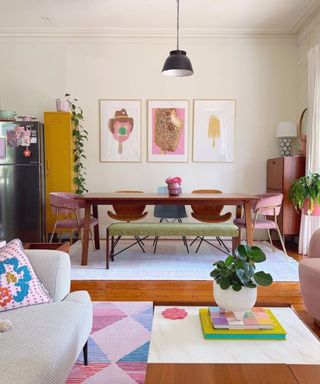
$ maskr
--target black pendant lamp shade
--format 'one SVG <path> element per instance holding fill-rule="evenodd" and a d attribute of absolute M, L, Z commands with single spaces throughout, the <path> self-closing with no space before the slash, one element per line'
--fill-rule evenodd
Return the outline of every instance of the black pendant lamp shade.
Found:
<path fill-rule="evenodd" d="M 193 69 L 190 60 L 187 56 L 185 51 L 179 49 L 179 0 L 177 0 L 177 49 L 170 51 L 170 55 L 168 57 L 165 62 L 162 70 L 162 74 L 169 76 L 181 77 L 193 75 Z"/>
<path fill-rule="evenodd" d="M 163 67 L 162 72 L 164 75 L 171 76 L 181 77 L 185 76 L 189 76 L 193 74 L 193 69 L 190 60 L 186 55 L 186 51 L 180 50 L 172 50 L 174 51 L 170 51 L 170 55 L 166 60 Z"/>

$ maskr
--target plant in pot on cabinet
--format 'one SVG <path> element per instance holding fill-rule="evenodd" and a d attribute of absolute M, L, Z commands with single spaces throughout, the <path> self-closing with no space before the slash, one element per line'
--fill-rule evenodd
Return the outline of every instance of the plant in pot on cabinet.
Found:
<path fill-rule="evenodd" d="M 299 209 L 305 214 L 316 216 L 320 216 L 320 173 L 311 173 L 307 176 L 303 176 L 293 182 L 290 188 L 289 193 L 289 197 L 293 204 L 298 211 Z"/>
<path fill-rule="evenodd" d="M 219 307 L 227 311 L 232 311 L 238 320 L 242 319 L 245 312 L 250 310 L 255 304 L 257 296 L 257 286 L 268 286 L 272 284 L 273 280 L 271 275 L 262 271 L 256 272 L 256 263 L 260 263 L 266 260 L 265 254 L 259 247 L 246 245 L 239 245 L 234 255 L 229 255 L 225 260 L 221 260 L 213 264 L 214 268 L 210 275 L 214 280 L 214 297 L 216 302 Z"/>

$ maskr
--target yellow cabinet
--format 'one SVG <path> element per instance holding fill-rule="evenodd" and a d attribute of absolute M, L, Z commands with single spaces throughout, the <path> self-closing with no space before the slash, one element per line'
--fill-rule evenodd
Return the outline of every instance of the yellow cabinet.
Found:
<path fill-rule="evenodd" d="M 71 113 L 67 112 L 45 112 L 44 117 L 45 156 L 46 170 L 46 234 L 48 239 L 48 234 L 52 232 L 55 218 L 50 209 L 49 196 L 49 192 L 75 192 L 75 187 L 73 181 L 74 174 L 73 169 L 74 164 L 73 157 L 73 143 Z"/>

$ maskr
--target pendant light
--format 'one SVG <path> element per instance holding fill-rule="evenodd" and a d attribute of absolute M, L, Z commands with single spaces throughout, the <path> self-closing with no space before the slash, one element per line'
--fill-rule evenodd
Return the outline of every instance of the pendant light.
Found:
<path fill-rule="evenodd" d="M 162 74 L 169 76 L 181 77 L 193 75 L 193 69 L 191 63 L 189 59 L 186 55 L 186 51 L 179 50 L 179 0 L 177 0 L 177 49 L 170 51 L 170 55 L 168 57 L 165 62 L 162 70 Z"/>

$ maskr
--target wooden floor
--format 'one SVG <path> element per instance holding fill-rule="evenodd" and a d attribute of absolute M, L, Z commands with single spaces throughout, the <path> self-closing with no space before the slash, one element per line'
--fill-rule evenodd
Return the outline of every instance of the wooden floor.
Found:
<path fill-rule="evenodd" d="M 90 294 L 92 301 L 152 301 L 156 304 L 182 304 L 186 305 L 191 304 L 206 305 L 213 304 L 212 281 L 137 281 L 133 280 L 127 281 L 112 281 L 96 280 L 80 281 L 72 281 L 72 290 L 87 290 Z M 269 287 L 259 287 L 257 305 L 266 306 L 292 306 L 300 316 L 316 334 L 320 337 L 320 329 L 314 325 L 313 320 L 306 312 L 300 292 L 300 286 L 298 282 L 275 282 Z M 288 254 L 298 261 L 302 258 L 297 252 L 297 247 L 293 244 L 287 244 Z"/>

